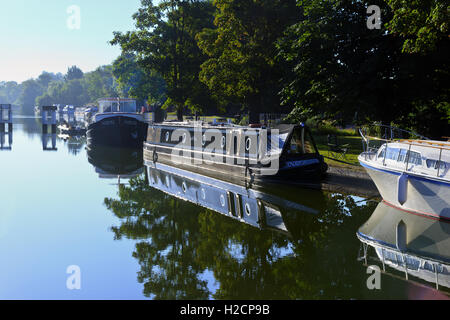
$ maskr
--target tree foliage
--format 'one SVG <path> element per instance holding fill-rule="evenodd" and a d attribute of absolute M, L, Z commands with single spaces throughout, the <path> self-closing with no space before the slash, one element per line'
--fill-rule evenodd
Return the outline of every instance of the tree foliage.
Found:
<path fill-rule="evenodd" d="M 205 28 L 212 27 L 213 13 L 213 8 L 210 1 L 192 0 L 164 0 L 155 5 L 150 0 L 142 0 L 140 9 L 132 16 L 136 23 L 137 30 L 124 33 L 115 32 L 111 43 L 119 45 L 125 53 L 134 53 L 144 70 L 150 75 L 154 70 L 164 78 L 167 88 L 167 104 L 172 104 L 176 106 L 179 120 L 185 106 L 200 109 L 207 107 L 205 97 L 212 97 L 206 87 L 199 81 L 198 76 L 200 69 L 200 64 L 204 61 L 204 57 L 197 45 L 195 39 L 196 34 Z"/>
<path fill-rule="evenodd" d="M 409 53 L 420 53 L 424 54 L 436 50 L 441 42 L 448 41 L 448 37 L 450 18 L 450 5 L 448 1 L 444 0 L 386 0 L 394 13 L 393 17 L 388 23 L 387 27 L 391 33 L 397 34 L 404 38 L 403 51 Z"/>
<path fill-rule="evenodd" d="M 217 9 L 214 22 L 216 28 L 205 30 L 197 36 L 199 46 L 210 58 L 201 65 L 200 79 L 215 93 L 229 99 L 236 99 L 245 105 L 250 111 L 252 117 L 251 121 L 258 120 L 253 116 L 258 112 L 269 111 L 275 111 L 279 109 L 279 101 L 278 92 L 281 88 L 280 80 L 283 72 L 283 63 L 277 60 L 275 43 L 286 27 L 293 23 L 298 11 L 294 0 L 269 0 L 259 1 L 237 0 L 215 0 L 214 4 Z"/>

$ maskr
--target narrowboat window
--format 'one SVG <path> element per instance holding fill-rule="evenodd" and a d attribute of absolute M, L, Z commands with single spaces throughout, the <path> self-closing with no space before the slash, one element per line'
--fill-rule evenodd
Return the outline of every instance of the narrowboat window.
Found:
<path fill-rule="evenodd" d="M 308 154 L 317 153 L 315 146 L 309 131 L 303 128 L 295 128 L 292 134 L 288 151 L 288 153 L 293 154 Z"/>
<path fill-rule="evenodd" d="M 246 151 L 249 151 L 251 146 L 251 139 L 248 137 L 247 136 L 246 143 Z"/>
<path fill-rule="evenodd" d="M 120 111 L 123 112 L 128 112 L 132 113 L 136 112 L 136 102 L 134 101 L 121 101 L 120 104 Z"/>
<path fill-rule="evenodd" d="M 303 152 L 301 128 L 296 128 L 292 134 L 290 142 L 290 144 L 288 152 L 291 154 L 302 154 Z"/>
<path fill-rule="evenodd" d="M 225 148 L 226 142 L 226 137 L 224 136 L 222 136 L 221 141 L 221 147 L 222 149 Z"/>
<path fill-rule="evenodd" d="M 311 133 L 308 129 L 304 128 L 304 152 L 307 153 L 318 153 L 313 139 Z"/>

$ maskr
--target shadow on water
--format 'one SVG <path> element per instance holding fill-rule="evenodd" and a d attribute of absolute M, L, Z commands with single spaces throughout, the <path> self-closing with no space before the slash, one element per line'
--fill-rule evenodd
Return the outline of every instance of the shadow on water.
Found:
<path fill-rule="evenodd" d="M 119 186 L 118 199 L 106 198 L 103 203 L 122 223 L 111 228 L 116 240 L 124 238 L 137 240 L 133 256 L 139 263 L 138 281 L 143 284 L 143 295 L 156 299 L 365 299 L 407 298 L 411 283 L 394 278 L 382 276 L 382 290 L 370 290 L 367 285 L 368 271 L 357 258 L 360 244 L 355 234 L 358 229 L 376 208 L 377 203 L 354 197 L 297 188 L 265 189 L 252 189 L 222 181 L 214 181 L 198 174 L 183 174 L 176 168 L 148 165 L 144 174 L 130 180 L 128 185 Z M 245 203 L 255 202 L 259 219 L 247 221 L 236 213 L 239 202 L 245 216 Z M 234 194 L 234 202 L 228 197 L 220 198 L 221 194 L 228 196 Z"/>

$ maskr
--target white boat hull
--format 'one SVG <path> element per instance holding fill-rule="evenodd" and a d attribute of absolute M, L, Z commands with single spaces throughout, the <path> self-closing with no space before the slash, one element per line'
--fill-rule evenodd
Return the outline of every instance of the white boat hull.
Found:
<path fill-rule="evenodd" d="M 382 197 L 387 203 L 404 210 L 411 211 L 414 213 L 438 219 L 450 220 L 450 183 L 442 180 L 422 177 L 409 172 L 406 175 L 404 185 L 399 181 L 402 174 L 401 172 L 385 168 L 378 168 L 360 158 L 360 162 L 376 185 Z"/>

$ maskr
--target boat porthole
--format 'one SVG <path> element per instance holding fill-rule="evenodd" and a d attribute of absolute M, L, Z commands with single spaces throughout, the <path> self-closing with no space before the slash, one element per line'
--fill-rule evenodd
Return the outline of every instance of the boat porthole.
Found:
<path fill-rule="evenodd" d="M 170 135 L 169 132 L 166 132 L 165 137 L 166 142 L 170 141 L 169 140 Z"/>
<path fill-rule="evenodd" d="M 182 184 L 182 189 L 185 194 L 187 190 L 187 188 L 186 184 L 184 181 Z"/>
<path fill-rule="evenodd" d="M 225 146 L 226 140 L 225 136 L 222 136 L 221 141 L 221 147 L 224 148 Z"/>
<path fill-rule="evenodd" d="M 245 205 L 245 211 L 248 216 L 252 215 L 251 214 L 251 211 L 250 206 L 247 202 Z"/>
<path fill-rule="evenodd" d="M 206 198 L 206 192 L 204 188 L 202 188 L 201 191 L 201 196 L 204 201 Z"/>
<path fill-rule="evenodd" d="M 220 195 L 220 202 L 222 207 L 226 206 L 225 205 L 225 199 L 224 195 Z"/>
<path fill-rule="evenodd" d="M 250 138 L 247 138 L 246 141 L 246 150 L 249 151 L 251 146 L 251 142 Z"/>

